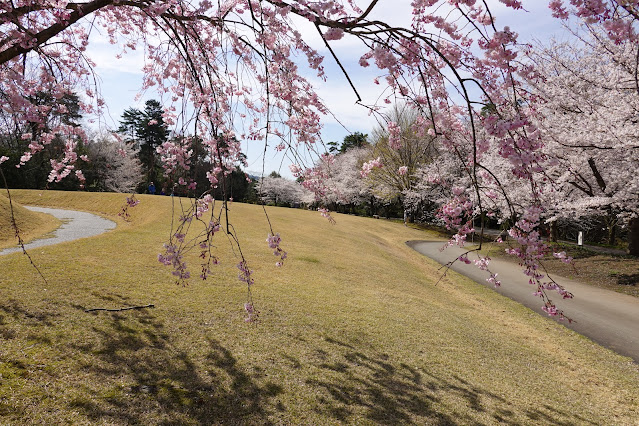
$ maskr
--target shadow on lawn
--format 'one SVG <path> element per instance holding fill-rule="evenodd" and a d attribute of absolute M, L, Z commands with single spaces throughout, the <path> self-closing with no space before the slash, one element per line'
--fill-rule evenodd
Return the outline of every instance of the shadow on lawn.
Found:
<path fill-rule="evenodd" d="M 258 383 L 240 367 L 231 352 L 214 340 L 208 340 L 209 349 L 203 360 L 195 362 L 188 353 L 176 348 L 171 339 L 163 330 L 163 324 L 155 318 L 152 311 L 131 311 L 104 317 L 104 326 L 94 328 L 94 332 L 100 335 L 100 347 L 97 351 L 87 347 L 79 349 L 92 352 L 97 362 L 87 368 L 100 379 L 110 380 L 115 377 L 123 377 L 124 383 L 115 384 L 110 391 L 103 392 L 101 397 L 78 398 L 71 403 L 71 407 L 83 409 L 90 419 L 96 421 L 114 421 L 127 424 L 138 423 L 172 424 L 251 423 L 269 424 L 267 408 L 272 408 L 271 399 L 283 390 L 274 383 Z M 94 391 L 88 384 L 83 395 L 92 395 Z"/>
<path fill-rule="evenodd" d="M 521 407 L 514 407 L 504 398 L 482 389 L 455 375 L 447 379 L 436 376 L 422 369 L 394 361 L 389 355 L 369 352 L 326 336 L 325 341 L 335 346 L 332 354 L 339 353 L 338 359 L 318 365 L 325 371 L 321 379 L 309 379 L 306 383 L 324 390 L 315 409 L 327 416 L 341 422 L 349 422 L 356 412 L 363 412 L 366 419 L 379 424 L 436 424 L 440 425 L 479 424 L 478 415 L 488 416 L 501 424 L 518 424 L 536 422 L 551 425 L 592 424 L 580 416 L 560 411 L 546 405 L 539 408 L 530 408 L 521 413 Z M 444 400 L 457 402 L 456 415 L 449 415 L 439 412 L 436 407 Z M 321 357 L 328 356 L 326 351 L 321 351 L 317 354 Z"/>
<path fill-rule="evenodd" d="M 201 342 L 202 352 L 193 348 L 179 349 L 174 336 L 169 335 L 152 309 L 116 313 L 94 313 L 99 321 L 87 321 L 86 340 L 66 346 L 66 356 L 72 357 L 74 382 L 54 404 L 67 402 L 69 409 L 81 413 L 91 422 L 111 422 L 121 424 L 266 424 L 296 421 L 281 401 L 295 401 L 297 395 L 285 394 L 293 391 L 269 380 L 264 372 L 270 366 L 252 364 L 249 358 L 237 359 L 231 351 L 212 338 Z M 303 383 L 304 400 L 310 401 L 307 408 L 298 403 L 296 411 L 306 413 L 315 422 L 398 424 L 480 424 L 488 418 L 490 423 L 567 425 L 589 423 L 577 415 L 556 410 L 548 405 L 533 407 L 514 406 L 504 398 L 452 374 L 448 377 L 439 377 L 424 369 L 404 363 L 369 346 L 349 344 L 330 337 L 299 342 L 312 354 L 303 360 L 285 353 L 274 354 L 274 366 Z M 4 314 L 37 327 L 55 328 L 54 317 L 13 304 L 0 305 L 0 320 Z M 65 386 L 59 371 L 48 377 Z M 441 406 L 453 407 L 454 414 L 441 413 Z"/>
<path fill-rule="evenodd" d="M 632 286 L 639 286 L 639 273 L 636 273 L 632 274 L 621 274 L 617 275 L 617 281 L 619 285 Z"/>

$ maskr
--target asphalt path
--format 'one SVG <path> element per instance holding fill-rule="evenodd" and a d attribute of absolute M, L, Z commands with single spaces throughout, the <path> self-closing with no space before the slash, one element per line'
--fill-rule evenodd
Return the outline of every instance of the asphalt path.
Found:
<path fill-rule="evenodd" d="M 564 320 L 559 322 L 569 328 L 622 355 L 630 357 L 639 363 L 639 298 L 582 284 L 562 277 L 553 276 L 556 282 L 562 285 L 573 294 L 575 298 L 563 300 L 559 295 L 551 298 L 558 308 L 563 310 L 574 321 L 570 323 Z M 496 288 L 485 280 L 490 275 L 471 264 L 467 264 L 460 261 L 454 262 L 450 268 L 455 271 L 493 289 L 499 293 L 516 301 L 544 316 L 548 316 L 541 308 L 542 304 L 541 299 L 532 295 L 535 290 L 528 282 L 528 278 L 524 275 L 518 265 L 499 259 L 491 259 L 490 269 L 498 274 L 497 279 L 502 282 L 501 286 Z M 457 258 L 468 250 L 453 246 L 440 251 L 446 242 L 440 241 L 408 241 L 406 244 L 420 253 L 444 265 Z M 473 255 L 469 255 L 469 259 L 473 260 Z"/>
<path fill-rule="evenodd" d="M 51 238 L 44 238 L 35 240 L 25 245 L 26 250 L 60 243 L 98 235 L 103 233 L 116 227 L 116 223 L 112 221 L 90 213 L 77 211 L 29 206 L 23 206 L 32 211 L 40 212 L 50 214 L 59 219 L 64 223 L 53 233 Z M 0 251 L 0 255 L 4 255 L 22 251 L 21 247 L 14 247 Z"/>

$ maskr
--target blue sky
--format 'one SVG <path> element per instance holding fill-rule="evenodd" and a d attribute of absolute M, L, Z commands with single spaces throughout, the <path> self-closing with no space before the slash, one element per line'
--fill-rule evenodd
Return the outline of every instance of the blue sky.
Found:
<path fill-rule="evenodd" d="M 376 120 L 366 109 L 355 104 L 355 95 L 313 28 L 301 21 L 297 24 L 299 30 L 311 40 L 311 44 L 326 58 L 324 64 L 328 79 L 325 83 L 310 73 L 306 76 L 314 83 L 320 96 L 340 122 L 329 116 L 325 117 L 322 137 L 325 142 L 340 141 L 350 132 L 370 133 L 376 125 Z M 142 53 L 138 51 L 130 52 L 121 59 L 115 59 L 115 49 L 103 40 L 97 39 L 91 46 L 88 54 L 97 62 L 96 72 L 100 76 L 101 92 L 108 106 L 107 115 L 100 120 L 100 127 L 106 129 L 115 128 L 123 111 L 130 107 L 143 107 L 145 101 L 157 97 L 153 92 L 144 93 L 139 100 L 135 100 L 141 84 Z M 507 8 L 496 0 L 489 0 L 496 23 L 497 28 L 509 27 L 520 35 L 519 42 L 530 42 L 536 39 L 543 41 L 553 37 L 561 37 L 565 33 L 560 22 L 552 17 L 544 0 L 524 0 L 525 11 L 514 11 Z M 374 67 L 363 69 L 356 64 L 362 52 L 360 47 L 351 40 L 345 38 L 331 44 L 354 80 L 365 103 L 374 103 L 380 95 L 380 88 L 371 81 L 377 74 Z M 285 176 L 291 176 L 288 170 L 289 160 L 273 150 L 268 150 L 263 159 L 263 146 L 250 146 L 245 146 L 249 164 L 248 171 L 261 173 L 263 160 L 266 174 L 276 169 Z M 375 17 L 385 20 L 390 23 L 407 25 L 410 21 L 410 0 L 380 0 Z"/>

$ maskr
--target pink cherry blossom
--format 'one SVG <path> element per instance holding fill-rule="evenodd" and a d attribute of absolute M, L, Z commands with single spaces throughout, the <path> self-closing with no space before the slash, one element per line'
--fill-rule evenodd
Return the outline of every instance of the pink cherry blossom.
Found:
<path fill-rule="evenodd" d="M 335 192 L 330 182 L 340 162 L 328 155 L 308 167 L 301 165 L 307 153 L 318 153 L 323 117 L 329 113 L 311 82 L 328 78 L 323 69 L 324 60 L 294 23 L 297 18 L 310 21 L 324 38 L 322 48 L 346 38 L 361 48 L 357 64 L 335 57 L 349 77 L 353 66 L 369 67 L 376 75 L 370 79 L 384 91 L 378 102 L 361 99 L 363 81 L 347 78 L 358 103 L 387 125 L 388 146 L 399 154 L 406 149 L 408 133 L 437 139 L 438 161 L 419 165 L 387 163 L 379 157 L 362 161 L 360 178 L 367 178 L 375 169 L 384 168 L 395 179 L 422 178 L 421 187 L 411 184 L 406 190 L 416 199 L 428 195 L 437 199 L 439 220 L 456 233 L 449 243 L 463 245 L 475 230 L 474 219 L 488 217 L 511 220 L 509 235 L 521 245 L 511 251 L 519 257 L 524 272 L 542 295 L 548 314 L 561 316 L 545 293 L 554 290 L 564 297 L 569 294 L 539 272 L 539 261 L 549 249 L 540 239 L 539 225 L 558 205 L 549 194 L 569 186 L 581 185 L 589 197 L 577 200 L 587 208 L 627 206 L 624 196 L 636 201 L 637 179 L 613 183 L 623 173 L 609 166 L 610 176 L 600 173 L 607 161 L 604 154 L 581 155 L 581 167 L 594 175 L 580 182 L 577 169 L 566 167 L 568 156 L 552 155 L 575 148 L 570 131 L 605 151 L 636 153 L 634 124 L 637 108 L 633 90 L 592 86 L 590 96 L 577 76 L 558 75 L 539 78 L 542 65 L 525 60 L 516 29 L 502 25 L 487 3 L 470 0 L 414 0 L 409 24 L 390 25 L 378 21 L 351 1 L 263 1 L 193 2 L 182 0 L 144 2 L 90 1 L 75 3 L 45 0 L 0 2 L 0 91 L 3 95 L 2 113 L 11 119 L 1 121 L 2 131 L 19 135 L 25 148 L 16 167 L 24 166 L 58 138 L 63 147 L 50 162 L 49 182 L 58 182 L 71 175 L 83 180 L 77 151 L 89 138 L 82 128 L 48 118 L 65 113 L 64 95 L 82 93 L 81 113 L 99 116 L 106 111 L 96 83 L 91 34 L 103 34 L 124 55 L 133 50 L 144 52 L 142 91 L 153 89 L 164 101 L 163 119 L 176 135 L 156 149 L 171 180 L 194 191 L 192 163 L 194 148 L 203 150 L 212 165 L 205 173 L 211 188 L 198 188 L 204 195 L 180 211 L 160 262 L 170 265 L 179 282 L 189 277 L 183 255 L 196 246 L 202 255 L 203 278 L 218 261 L 212 251 L 212 240 L 222 221 L 221 211 L 228 215 L 231 195 L 226 192 L 215 217 L 214 200 L 203 198 L 212 187 L 224 191 L 233 170 L 247 166 L 245 151 L 275 146 L 296 160 L 292 172 L 319 201 Z M 550 0 L 554 15 L 562 19 L 579 18 L 610 41 L 610 61 L 588 59 L 593 75 L 605 75 L 608 86 L 637 81 L 614 63 L 636 65 L 620 50 L 636 51 L 638 0 Z M 410 130 L 383 115 L 384 103 L 405 102 L 419 111 L 419 119 Z M 250 288 L 254 280 L 243 256 L 238 265 L 240 279 Z M 581 117 L 625 115 L 626 119 L 605 120 L 614 124 L 598 130 L 599 121 Z M 520 0 L 499 0 L 512 13 L 523 14 Z M 40 91 L 56 100 L 49 106 L 39 105 L 33 98 Z M 618 154 L 628 163 L 627 170 L 636 171 L 636 155 Z M 250 319 L 257 315 L 249 299 L 245 307 Z M 631 205 L 624 217 L 631 220 L 638 215 Z M 235 235 L 227 215 L 224 232 Z M 353 191 L 341 190 L 337 198 L 351 197 Z M 562 81 L 570 82 L 569 90 L 557 90 Z M 200 232 L 185 230 L 194 224 L 201 225 Z M 574 114 L 575 106 L 589 110 L 584 114 Z M 578 93 L 585 102 L 569 102 Z M 332 220 L 329 212 L 320 206 L 320 213 Z M 486 257 L 476 266 L 488 268 Z M 128 199 L 123 212 L 134 206 Z M 270 230 L 271 245 L 276 235 Z"/>

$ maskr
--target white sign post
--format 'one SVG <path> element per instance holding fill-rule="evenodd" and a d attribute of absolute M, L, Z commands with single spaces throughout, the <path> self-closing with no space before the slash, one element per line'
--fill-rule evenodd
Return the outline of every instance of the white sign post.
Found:
<path fill-rule="evenodd" d="M 578 236 L 578 240 L 577 242 L 578 246 L 583 246 L 583 232 L 581 231 L 579 231 Z"/>

